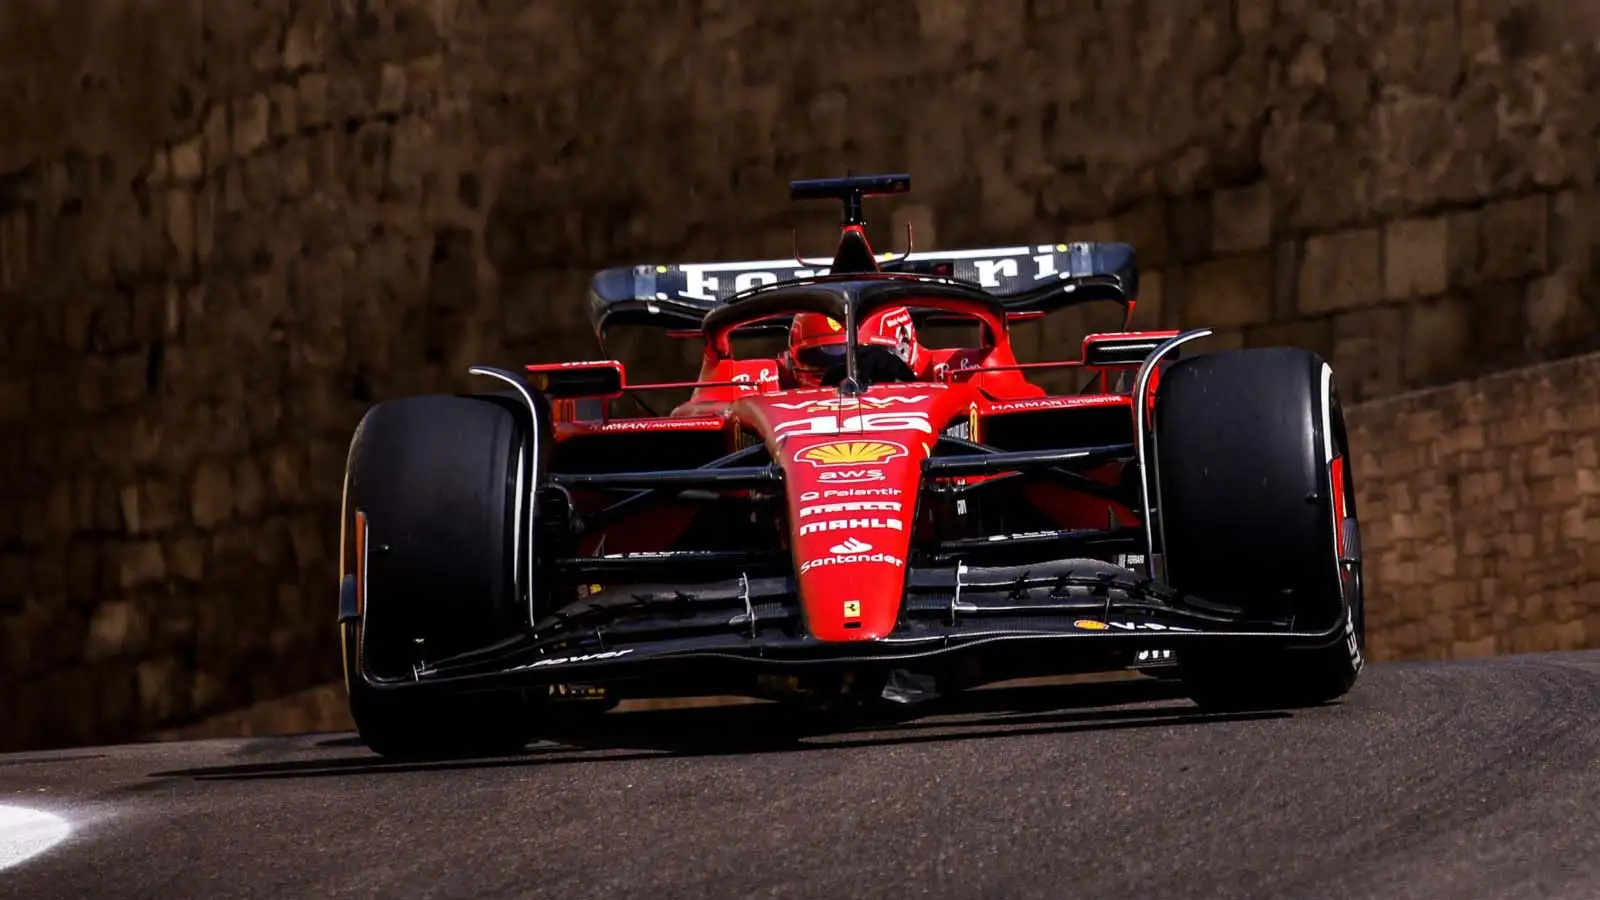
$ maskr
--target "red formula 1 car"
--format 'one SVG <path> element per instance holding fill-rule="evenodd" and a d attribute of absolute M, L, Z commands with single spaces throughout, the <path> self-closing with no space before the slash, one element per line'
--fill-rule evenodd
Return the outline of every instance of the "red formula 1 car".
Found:
<path fill-rule="evenodd" d="M 1010 345 L 1011 323 L 1090 301 L 1135 306 L 1138 267 L 1129 245 L 1077 243 L 881 256 L 871 250 L 861 214 L 863 197 L 907 191 L 908 176 L 892 175 L 793 182 L 794 199 L 839 199 L 846 209 L 835 256 L 820 267 L 797 260 L 626 267 L 597 273 L 588 299 L 597 336 L 619 323 L 689 333 L 705 343 L 699 379 L 675 385 L 631 385 L 615 360 L 472 371 L 499 382 L 484 395 L 407 397 L 375 405 L 354 432 L 344 490 L 340 625 L 351 710 L 364 740 L 382 755 L 416 757 L 501 751 L 525 744 L 563 701 L 608 704 L 622 698 L 732 694 L 860 707 L 903 705 L 998 679 L 1167 666 L 1202 707 L 1277 708 L 1317 704 L 1345 694 L 1361 671 L 1364 640 L 1360 548 L 1346 434 L 1331 368 L 1312 352 L 1281 347 L 1180 357 L 1180 348 L 1210 331 L 1090 333 L 1067 361 L 1018 364 Z M 1027 378 L 1046 367 L 1075 367 L 1094 376 L 1085 392 L 1052 396 Z M 666 388 L 693 389 L 688 401 L 664 413 L 614 419 L 612 411 Z M 918 334 L 953 328 L 968 339 L 935 349 Z M 761 336 L 788 346 L 763 356 L 738 352 Z"/>

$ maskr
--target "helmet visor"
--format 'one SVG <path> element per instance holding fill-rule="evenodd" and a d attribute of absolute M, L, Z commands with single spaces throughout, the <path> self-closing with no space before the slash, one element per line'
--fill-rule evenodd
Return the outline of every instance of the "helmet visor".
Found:
<path fill-rule="evenodd" d="M 804 368 L 816 370 L 824 370 L 843 363 L 846 357 L 846 346 L 842 343 L 835 343 L 799 349 L 795 355 L 796 361 Z"/>

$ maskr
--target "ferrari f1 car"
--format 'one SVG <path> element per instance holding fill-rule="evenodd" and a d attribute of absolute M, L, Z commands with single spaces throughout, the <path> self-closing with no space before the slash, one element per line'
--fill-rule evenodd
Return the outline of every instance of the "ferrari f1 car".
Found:
<path fill-rule="evenodd" d="M 704 341 L 703 363 L 694 382 L 635 384 L 615 359 L 471 370 L 486 379 L 484 393 L 396 398 L 372 407 L 354 431 L 343 488 L 340 623 L 349 706 L 364 741 L 382 755 L 410 758 L 514 750 L 570 702 L 602 709 L 624 698 L 739 695 L 819 706 L 893 707 L 1005 679 L 1164 666 L 1202 708 L 1286 708 L 1324 703 L 1349 691 L 1364 663 L 1361 551 L 1346 430 L 1331 366 L 1307 350 L 1271 347 L 1192 355 L 1183 350 L 1211 331 L 1128 331 L 1139 288 L 1135 249 L 1120 243 L 1071 243 L 879 256 L 868 243 L 862 198 L 909 190 L 908 175 L 797 180 L 792 199 L 842 201 L 844 220 L 832 259 L 631 266 L 598 272 L 587 301 L 603 357 L 607 330 L 626 323 Z M 1124 330 L 1083 336 L 1071 359 L 1019 364 L 1010 345 L 1012 324 L 1088 302 L 1120 304 Z M 1078 369 L 1086 389 L 1052 396 L 1028 377 L 1046 369 Z M 675 387 L 689 399 L 653 413 L 645 397 Z M 966 336 L 938 349 L 918 338 L 935 327 Z M 741 353 L 760 337 L 787 348 Z"/>

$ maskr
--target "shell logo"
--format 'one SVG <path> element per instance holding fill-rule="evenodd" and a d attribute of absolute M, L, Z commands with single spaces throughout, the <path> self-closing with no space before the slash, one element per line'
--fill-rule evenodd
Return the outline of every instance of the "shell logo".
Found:
<path fill-rule="evenodd" d="M 903 444 L 883 441 L 835 441 L 810 447 L 797 454 L 796 458 L 818 466 L 830 466 L 880 463 L 905 456 L 907 451 Z"/>
<path fill-rule="evenodd" d="M 842 324 L 831 317 L 826 319 L 826 320 L 831 331 L 835 332 L 839 332 L 843 330 Z"/>
<path fill-rule="evenodd" d="M 1082 630 L 1095 631 L 1102 631 L 1107 630 L 1109 626 L 1103 622 L 1095 620 L 1080 619 L 1074 622 L 1074 627 Z"/>

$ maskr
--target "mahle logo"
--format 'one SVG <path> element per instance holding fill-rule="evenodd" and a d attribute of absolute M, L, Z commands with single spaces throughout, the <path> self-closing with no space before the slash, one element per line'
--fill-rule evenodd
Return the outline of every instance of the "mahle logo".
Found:
<path fill-rule="evenodd" d="M 880 463 L 905 456 L 907 451 L 904 445 L 894 442 L 872 441 L 837 441 L 810 447 L 797 454 L 797 458 L 808 462 L 815 466 L 838 466 L 868 463 Z"/>

